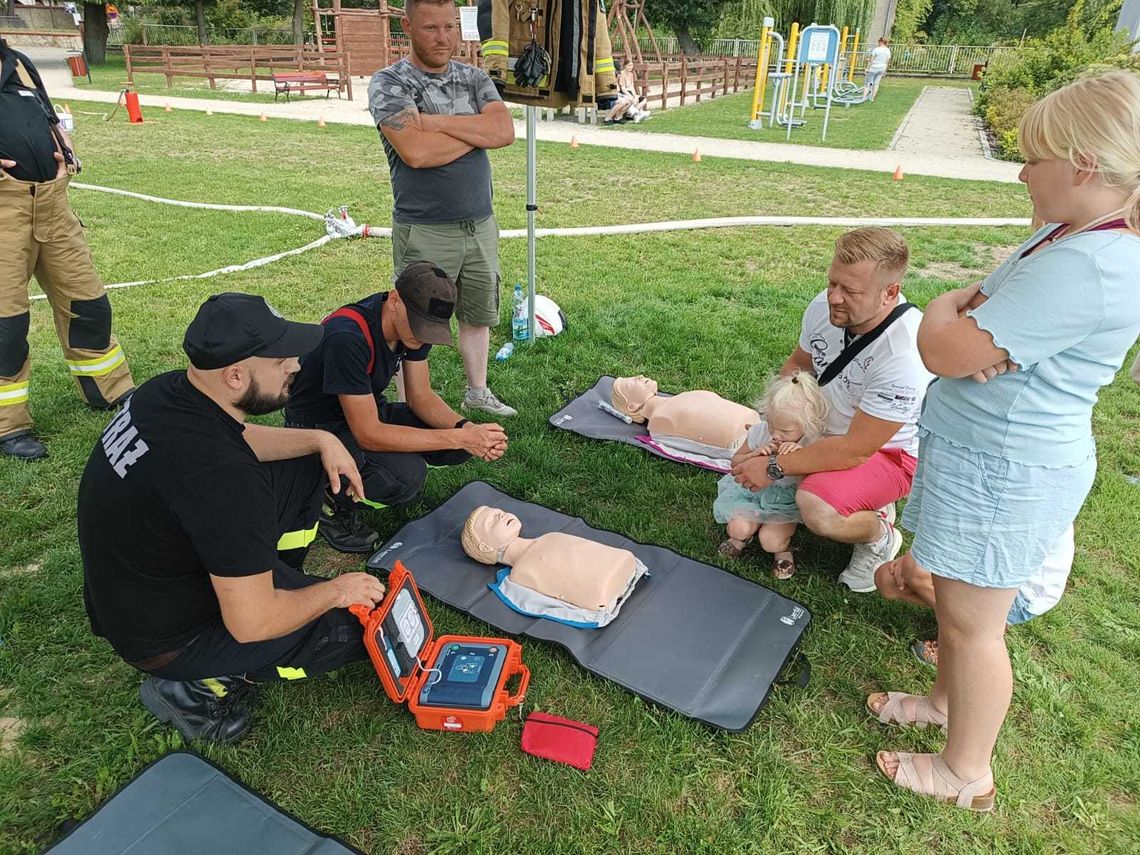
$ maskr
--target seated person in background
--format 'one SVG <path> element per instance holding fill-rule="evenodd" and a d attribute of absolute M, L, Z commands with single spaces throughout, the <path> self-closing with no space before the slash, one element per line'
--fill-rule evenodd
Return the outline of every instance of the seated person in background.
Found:
<path fill-rule="evenodd" d="M 744 440 L 745 433 L 759 418 L 756 410 L 725 399 L 710 391 L 698 390 L 683 392 L 673 396 L 659 396 L 657 382 L 644 376 L 615 379 L 611 395 L 612 406 L 638 423 L 646 423 L 652 440 L 672 450 L 695 453 L 710 458 L 728 460 Z"/>
<path fill-rule="evenodd" d="M 650 112 L 646 109 L 647 98 L 639 93 L 637 79 L 631 66 L 616 57 L 614 61 L 618 72 L 617 76 L 618 96 L 614 105 L 604 118 L 604 124 L 611 124 L 624 121 L 631 121 L 638 123 L 650 117 Z"/>
<path fill-rule="evenodd" d="M 761 547 L 774 555 L 773 577 L 788 580 L 795 572 L 794 558 L 788 549 L 800 516 L 795 497 L 801 477 L 787 476 L 756 492 L 743 487 L 729 474 L 721 478 L 713 510 L 715 521 L 726 525 L 727 538 L 720 544 L 720 554 L 737 558 L 758 530 Z M 815 378 L 806 372 L 798 372 L 789 376 L 779 377 L 771 382 L 759 406 L 760 421 L 749 429 L 746 441 L 731 459 L 734 465 L 756 455 L 766 459 L 770 454 L 790 454 L 821 437 L 823 433 L 827 406 Z"/>
<path fill-rule="evenodd" d="M 380 507 L 412 501 L 424 484 L 428 467 L 460 464 L 475 456 L 488 461 L 498 460 L 506 450 L 508 436 L 498 423 L 476 424 L 458 416 L 432 388 L 427 360 L 432 344 L 452 345 L 450 323 L 457 296 L 455 286 L 443 271 L 429 262 L 415 262 L 398 275 L 394 290 L 374 294 L 335 312 L 325 320 L 326 335 L 318 347 L 303 358 L 286 409 L 286 426 L 327 430 L 337 436 L 353 455 L 363 480 L 365 505 Z M 359 519 L 355 506 L 341 494 L 328 496 L 318 530 L 333 547 L 346 552 L 370 552 L 378 536 Z M 383 394 L 402 364 L 406 403 L 388 403 Z"/>
<path fill-rule="evenodd" d="M 732 467 L 739 484 L 757 491 L 788 475 L 804 476 L 796 496 L 805 527 L 822 537 L 854 545 L 852 558 L 838 580 L 856 592 L 874 592 L 876 568 L 896 556 L 903 540 L 894 526 L 896 500 L 909 494 L 916 465 L 918 417 L 930 378 L 917 350 L 917 332 L 923 313 L 911 307 L 893 320 L 821 388 L 828 405 L 824 438 L 792 454 L 750 458 Z M 798 345 L 779 371 L 783 376 L 807 370 L 819 379 L 843 352 L 892 317 L 895 309 L 906 302 L 900 290 L 910 255 L 903 236 L 884 228 L 859 228 L 839 236 L 828 274 L 828 287 L 811 301 L 804 314 Z"/>
<path fill-rule="evenodd" d="M 1072 525 L 1051 545 L 1041 566 L 1020 588 L 1006 619 L 1007 627 L 1017 625 L 1044 614 L 1058 603 L 1065 591 L 1075 553 L 1074 529 Z M 876 572 L 875 580 L 878 591 L 886 599 L 902 601 L 934 609 L 936 598 L 932 575 L 917 564 L 909 552 L 903 556 L 880 566 Z M 924 663 L 937 666 L 938 640 L 914 641 L 910 648 L 914 656 Z"/>
<path fill-rule="evenodd" d="M 491 589 L 511 608 L 525 614 L 549 618 L 584 627 L 598 628 L 612 621 L 647 568 L 632 552 L 561 532 L 551 532 L 534 539 L 521 538 L 521 520 L 509 512 L 481 505 L 470 513 L 461 534 L 461 543 L 467 555 L 483 564 L 510 566 L 509 574 L 500 573 Z"/>

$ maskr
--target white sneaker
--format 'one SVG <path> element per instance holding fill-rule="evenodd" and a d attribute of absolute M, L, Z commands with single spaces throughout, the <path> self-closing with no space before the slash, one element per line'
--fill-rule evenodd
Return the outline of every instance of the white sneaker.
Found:
<path fill-rule="evenodd" d="M 499 400 L 488 387 L 481 393 L 476 393 L 469 386 L 461 407 L 465 410 L 480 410 L 501 417 L 511 417 L 517 415 L 517 411 Z"/>
<path fill-rule="evenodd" d="M 855 544 L 850 562 L 837 579 L 854 593 L 870 593 L 876 590 L 875 573 L 879 566 L 894 559 L 900 550 L 902 543 L 902 534 L 892 525 L 888 525 L 888 536 L 886 546 L 879 549 L 876 544 L 864 543 Z"/>
<path fill-rule="evenodd" d="M 896 505 L 892 502 L 877 511 L 878 516 L 885 521 L 892 527 L 895 525 L 897 516 Z"/>

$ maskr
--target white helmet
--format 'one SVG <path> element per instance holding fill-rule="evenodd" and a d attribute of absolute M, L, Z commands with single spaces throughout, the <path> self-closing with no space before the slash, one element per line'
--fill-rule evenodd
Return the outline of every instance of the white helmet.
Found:
<path fill-rule="evenodd" d="M 564 331 L 567 327 L 566 318 L 557 304 L 550 298 L 540 294 L 535 295 L 535 337 L 554 336 Z M 525 317 L 529 317 L 529 301 L 525 298 L 521 307 Z"/>

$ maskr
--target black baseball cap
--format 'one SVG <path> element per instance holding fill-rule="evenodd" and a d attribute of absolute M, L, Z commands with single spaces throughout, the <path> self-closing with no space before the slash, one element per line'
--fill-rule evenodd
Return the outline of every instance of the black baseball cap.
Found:
<path fill-rule="evenodd" d="M 457 299 L 457 289 L 445 271 L 430 262 L 423 261 L 413 263 L 404 269 L 396 279 L 395 288 L 405 305 L 412 332 L 419 341 L 429 344 L 453 345 L 450 323 Z"/>
<path fill-rule="evenodd" d="M 261 296 L 231 292 L 210 296 L 200 307 L 184 336 L 183 347 L 193 366 L 203 370 L 219 369 L 253 356 L 272 358 L 298 357 L 315 349 L 323 337 L 324 329 L 321 325 L 287 321 Z"/>

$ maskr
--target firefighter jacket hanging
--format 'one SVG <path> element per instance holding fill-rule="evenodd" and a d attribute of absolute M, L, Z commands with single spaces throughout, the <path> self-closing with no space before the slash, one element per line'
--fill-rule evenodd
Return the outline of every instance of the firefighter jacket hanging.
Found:
<path fill-rule="evenodd" d="M 506 100 L 533 106 L 556 107 L 605 103 L 617 94 L 615 70 L 604 7 L 599 0 L 478 0 L 478 19 L 483 66 Z M 550 59 L 546 63 L 547 73 L 532 86 L 521 86 L 515 76 L 516 66 L 527 83 L 523 68 L 532 73 L 542 65 L 543 54 Z"/>

